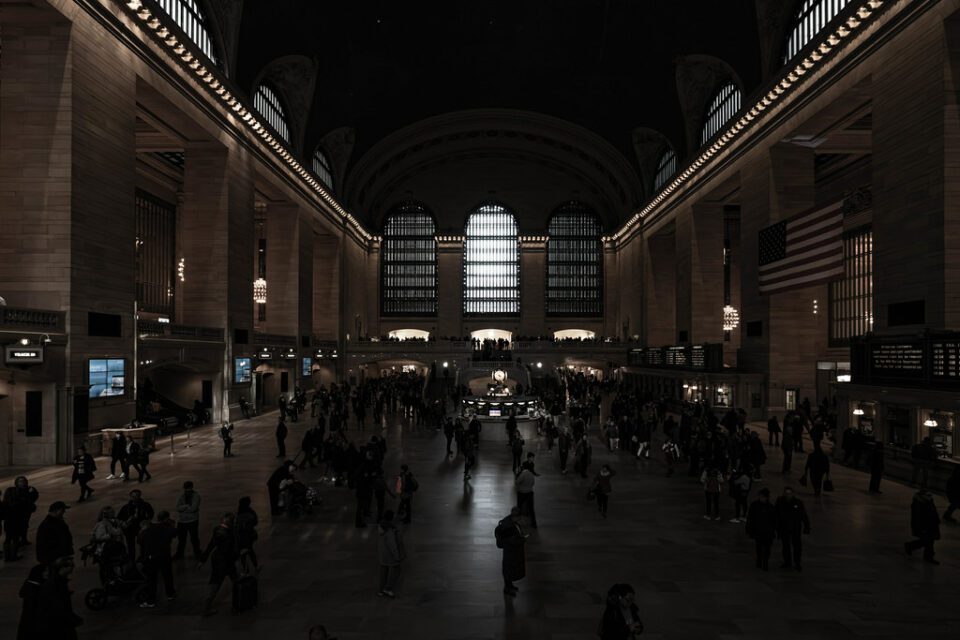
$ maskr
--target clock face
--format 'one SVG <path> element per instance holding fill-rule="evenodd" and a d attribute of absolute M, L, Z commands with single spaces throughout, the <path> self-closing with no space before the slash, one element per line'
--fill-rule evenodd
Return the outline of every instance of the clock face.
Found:
<path fill-rule="evenodd" d="M 493 374 L 494 379 L 498 382 L 502 382 L 506 377 L 506 373 L 502 370 L 496 370 Z"/>

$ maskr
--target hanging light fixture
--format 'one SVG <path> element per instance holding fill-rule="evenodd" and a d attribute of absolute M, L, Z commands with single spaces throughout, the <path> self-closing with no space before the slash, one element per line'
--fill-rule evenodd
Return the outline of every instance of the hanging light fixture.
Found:
<path fill-rule="evenodd" d="M 864 412 L 863 408 L 859 406 L 853 410 L 853 415 L 858 416 L 863 416 L 865 412 Z"/>
<path fill-rule="evenodd" d="M 723 307 L 723 331 L 733 331 L 739 324 L 739 314 L 737 309 L 731 305 L 728 304 Z"/>
<path fill-rule="evenodd" d="M 267 283 L 265 278 L 260 277 L 255 280 L 253 284 L 253 298 L 255 303 L 260 304 L 266 304 L 267 300 Z"/>
<path fill-rule="evenodd" d="M 177 275 L 180 282 L 185 282 L 185 258 L 181 257 L 178 262 L 177 267 Z"/>
<path fill-rule="evenodd" d="M 938 421 L 934 419 L 933 415 L 931 415 L 923 422 L 923 426 L 929 428 L 934 428 L 938 427 Z"/>

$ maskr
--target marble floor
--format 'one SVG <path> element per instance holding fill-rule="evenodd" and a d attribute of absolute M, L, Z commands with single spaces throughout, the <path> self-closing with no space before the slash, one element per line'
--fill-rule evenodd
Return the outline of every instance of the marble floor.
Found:
<path fill-rule="evenodd" d="M 141 487 L 154 508 L 172 510 L 182 481 L 193 479 L 202 497 L 201 539 L 205 542 L 219 514 L 235 508 L 238 497 L 249 494 L 261 518 L 258 552 L 264 567 L 260 577 L 260 606 L 239 616 L 229 613 L 229 588 L 222 589 L 219 615 L 200 618 L 208 574 L 189 560 L 176 567 L 177 600 L 144 612 L 127 600 L 96 614 L 85 609 L 82 595 L 97 583 L 95 567 L 79 568 L 74 576 L 74 606 L 85 619 L 80 638 L 98 638 L 304 638 L 310 625 L 322 623 L 341 640 L 470 639 L 583 640 L 595 637 L 605 592 L 613 582 L 629 582 L 635 587 L 647 638 L 677 640 L 796 638 L 956 638 L 960 623 L 957 595 L 960 584 L 960 527 L 944 526 L 935 567 L 903 554 L 902 543 L 909 535 L 910 488 L 885 481 L 882 496 L 867 495 L 864 474 L 835 467 L 836 492 L 818 499 L 801 489 L 812 520 L 812 534 L 805 539 L 804 573 L 773 568 L 768 574 L 754 569 L 752 544 L 739 525 L 728 523 L 733 506 L 724 495 L 721 522 L 703 521 L 700 484 L 682 473 L 667 479 L 661 461 L 638 461 L 608 451 L 595 439 L 595 468 L 607 461 L 617 469 L 608 519 L 602 519 L 585 497 L 588 481 L 558 472 L 557 454 L 528 431 L 527 442 L 538 453 L 536 497 L 539 525 L 527 544 L 528 574 L 516 599 L 501 594 L 500 551 L 495 547 L 493 529 L 515 499 L 504 432 L 488 427 L 483 434 L 479 465 L 470 484 L 461 482 L 461 464 L 445 457 L 443 436 L 431 429 L 410 428 L 396 418 L 385 431 L 389 446 L 386 468 L 390 475 L 407 462 L 420 481 L 412 523 L 405 532 L 408 557 L 395 601 L 377 598 L 377 528 L 355 529 L 352 494 L 321 482 L 318 471 L 304 471 L 304 480 L 322 490 L 324 508 L 301 520 L 270 519 L 264 480 L 277 464 L 273 441 L 274 416 L 268 415 L 237 423 L 236 457 L 223 460 L 214 429 L 194 433 L 190 449 L 179 439 L 172 457 L 166 448 L 152 456 L 153 480 Z M 103 504 L 121 505 L 133 484 L 106 480 L 105 459 L 101 459 L 94 500 L 74 506 L 67 514 L 76 541 L 84 543 Z M 12 638 L 20 603 L 16 594 L 32 563 L 26 560 L 0 567 L 0 638 Z M 34 471 L 30 477 L 41 493 L 41 505 L 32 527 L 54 499 L 76 500 L 67 467 Z M 777 474 L 779 453 L 770 450 L 766 485 L 777 494 L 790 479 Z M 288 443 L 298 443 L 306 421 L 293 424 Z"/>

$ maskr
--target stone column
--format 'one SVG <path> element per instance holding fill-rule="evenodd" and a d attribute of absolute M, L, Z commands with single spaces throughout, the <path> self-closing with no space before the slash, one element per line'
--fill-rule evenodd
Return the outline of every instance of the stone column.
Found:
<path fill-rule="evenodd" d="M 438 236 L 438 315 L 437 332 L 439 336 L 452 336 L 459 337 L 463 335 L 462 308 L 463 261 L 464 241 L 463 236 Z"/>
<path fill-rule="evenodd" d="M 676 308 L 677 297 L 676 292 L 677 281 L 676 270 L 676 244 L 672 227 L 644 237 L 644 297 L 646 344 L 654 348 L 677 343 Z"/>
<path fill-rule="evenodd" d="M 316 234 L 314 238 L 313 259 L 313 333 L 323 340 L 337 340 L 341 334 L 340 299 L 340 241 L 336 236 L 328 234 Z"/>
<path fill-rule="evenodd" d="M 300 210 L 297 205 L 288 203 L 272 203 L 267 206 L 265 229 L 267 262 L 266 271 L 267 293 L 266 320 L 263 324 L 265 333 L 293 336 L 299 336 L 299 305 L 300 251 Z"/>
<path fill-rule="evenodd" d="M 722 324 L 723 290 L 723 228 L 724 220 L 723 205 L 719 203 L 696 203 L 691 207 L 679 212 L 676 219 L 677 323 L 678 336 L 686 335 L 689 343 L 721 342 L 723 337 Z"/>

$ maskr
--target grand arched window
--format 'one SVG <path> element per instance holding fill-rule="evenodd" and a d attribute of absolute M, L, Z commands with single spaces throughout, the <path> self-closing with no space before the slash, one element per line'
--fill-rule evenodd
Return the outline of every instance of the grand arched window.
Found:
<path fill-rule="evenodd" d="M 329 159 L 322 149 L 319 146 L 315 151 L 312 158 L 312 164 L 313 172 L 324 185 L 328 191 L 332 191 L 333 185 L 333 178 L 331 165 Z"/>
<path fill-rule="evenodd" d="M 261 84 L 256 91 L 254 98 L 254 105 L 256 109 L 273 129 L 288 145 L 290 141 L 289 128 L 285 111 L 279 98 L 274 91 L 264 84 Z"/>
<path fill-rule="evenodd" d="M 603 304 L 601 225 L 599 219 L 590 209 L 578 202 L 570 202 L 560 207 L 551 218 L 548 227 L 546 302 L 546 314 L 557 316 L 597 316 L 602 314 Z"/>
<path fill-rule="evenodd" d="M 515 215 L 503 206 L 491 203 L 480 206 L 469 216 L 466 227 L 465 253 L 463 263 L 463 311 L 465 315 L 519 315 L 520 293 L 520 277 L 518 229 Z"/>
<path fill-rule="evenodd" d="M 433 216 L 421 203 L 408 202 L 395 206 L 388 215 L 384 224 L 381 249 L 381 314 L 385 316 L 435 316 L 437 312 L 437 267 L 436 226 Z"/>
<path fill-rule="evenodd" d="M 714 96 L 707 111 L 700 137 L 700 144 L 703 145 L 716 135 L 733 116 L 740 110 L 741 102 L 741 91 L 732 83 L 727 83 Z"/>
<path fill-rule="evenodd" d="M 217 66 L 221 66 L 214 45 L 207 22 L 196 0 L 156 0 L 160 6 L 174 21 L 183 32 L 200 50 L 207 58 Z"/>
<path fill-rule="evenodd" d="M 793 28 L 787 40 L 785 48 L 783 62 L 787 63 L 815 37 L 828 24 L 840 13 L 850 0 L 804 0 L 795 17 Z"/>
<path fill-rule="evenodd" d="M 658 191 L 672 178 L 676 171 L 677 161 L 675 153 L 671 148 L 667 147 L 659 157 L 656 170 L 654 182 L 654 190 Z"/>

